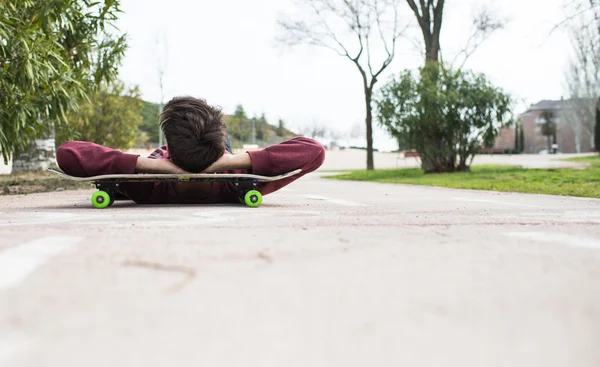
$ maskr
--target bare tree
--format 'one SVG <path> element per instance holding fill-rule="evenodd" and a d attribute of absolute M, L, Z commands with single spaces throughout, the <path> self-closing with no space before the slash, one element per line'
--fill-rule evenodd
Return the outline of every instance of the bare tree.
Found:
<path fill-rule="evenodd" d="M 307 136 L 313 139 L 325 138 L 328 134 L 329 133 L 327 128 L 323 125 L 314 121 L 313 121 L 312 125 L 308 125 L 304 126 L 300 129 L 301 134 L 305 136 Z"/>
<path fill-rule="evenodd" d="M 327 136 L 330 140 L 330 147 L 336 146 L 339 147 L 341 143 L 340 142 L 344 137 L 345 134 L 341 131 L 337 129 L 334 128 L 330 128 L 328 133 Z"/>
<path fill-rule="evenodd" d="M 422 33 L 425 49 L 425 60 L 428 61 L 438 62 L 442 60 L 442 50 L 440 40 L 443 22 L 443 17 L 445 0 L 417 0 L 406 0 L 415 15 Z M 471 34 L 464 47 L 455 57 L 451 65 L 454 65 L 462 56 L 462 61 L 459 69 L 462 69 L 466 62 L 485 40 L 493 33 L 497 30 L 504 28 L 506 21 L 493 16 L 488 7 L 483 7 L 473 16 Z"/>
<path fill-rule="evenodd" d="M 440 40 L 442 25 L 445 0 L 419 0 L 419 4 L 412 0 L 406 0 L 415 15 L 422 33 L 425 46 L 425 50 L 426 60 L 438 62 L 440 59 L 440 51 L 441 49 Z"/>
<path fill-rule="evenodd" d="M 367 169 L 374 170 L 373 150 L 372 101 L 374 87 L 383 71 L 390 65 L 396 54 L 396 42 L 404 30 L 400 26 L 398 12 L 400 0 L 304 0 L 297 1 L 300 11 L 291 18 L 284 17 L 278 22 L 283 34 L 278 40 L 282 45 L 293 46 L 303 44 L 323 47 L 331 50 L 354 63 L 362 77 L 366 111 Z M 380 63 L 375 63 L 374 59 L 379 54 L 375 49 L 380 49 L 384 57 Z M 298 14 L 303 14 L 306 19 L 298 20 Z"/>
<path fill-rule="evenodd" d="M 506 20 L 499 19 L 491 15 L 489 8 L 484 7 L 477 13 L 475 15 L 472 21 L 472 30 L 469 38 L 466 43 L 465 47 L 455 56 L 452 66 L 462 57 L 462 61 L 458 69 L 462 69 L 468 60 L 487 39 L 496 31 L 505 28 Z"/>
<path fill-rule="evenodd" d="M 596 121 L 598 99 L 600 98 L 600 0 L 580 0 L 568 5 L 566 11 L 571 14 L 567 18 L 569 22 L 566 26 L 571 37 L 573 52 L 565 77 L 568 91 L 570 98 L 563 111 L 564 123 L 573 130 L 576 141 L 576 152 L 582 152 L 582 145 L 591 148 L 595 146 L 594 141 L 594 133 Z"/>
<path fill-rule="evenodd" d="M 165 36 L 160 37 L 158 34 L 155 38 L 155 50 L 157 59 L 156 60 L 156 69 L 159 87 L 160 89 L 160 102 L 159 115 L 162 114 L 163 109 L 164 105 L 164 92 L 165 86 L 164 81 L 165 75 L 168 65 L 168 44 Z M 163 133 L 162 129 L 159 129 L 159 147 L 164 145 L 164 140 Z"/>

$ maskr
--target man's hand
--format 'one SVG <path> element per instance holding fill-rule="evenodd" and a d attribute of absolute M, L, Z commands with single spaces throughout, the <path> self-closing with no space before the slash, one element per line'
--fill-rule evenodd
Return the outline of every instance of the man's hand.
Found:
<path fill-rule="evenodd" d="M 136 164 L 136 173 L 159 174 L 187 174 L 190 173 L 182 169 L 176 165 L 168 159 L 155 159 L 149 158 L 139 157 Z"/>
<path fill-rule="evenodd" d="M 252 170 L 252 163 L 250 157 L 248 153 L 243 153 L 241 154 L 232 155 L 230 154 L 225 154 L 214 163 L 205 170 L 204 173 L 216 173 L 225 171 L 242 170 Z"/>

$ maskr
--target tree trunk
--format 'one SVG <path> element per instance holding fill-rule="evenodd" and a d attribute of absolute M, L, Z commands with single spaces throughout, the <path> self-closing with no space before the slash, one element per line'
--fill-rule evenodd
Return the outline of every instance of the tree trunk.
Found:
<path fill-rule="evenodd" d="M 372 93 L 373 85 L 369 88 L 365 88 L 366 115 L 366 127 L 367 149 L 367 170 L 374 170 L 374 165 L 373 142 L 372 117 Z"/>
<path fill-rule="evenodd" d="M 40 138 L 29 142 L 28 147 L 25 151 L 16 153 L 13 158 L 12 173 L 26 172 L 29 171 L 42 171 L 56 165 L 55 144 L 55 138 L 53 133 L 42 135 Z"/>
<path fill-rule="evenodd" d="M 594 140 L 594 147 L 596 151 L 600 153 L 600 98 L 596 107 L 596 114 L 595 118 L 596 122 Z"/>
<path fill-rule="evenodd" d="M 413 10 L 422 32 L 425 46 L 426 61 L 430 61 L 439 62 L 440 40 L 442 25 L 445 0 L 438 0 L 437 3 L 429 0 L 427 4 L 423 1 L 420 1 L 420 6 L 413 0 L 407 0 L 410 7 Z"/>

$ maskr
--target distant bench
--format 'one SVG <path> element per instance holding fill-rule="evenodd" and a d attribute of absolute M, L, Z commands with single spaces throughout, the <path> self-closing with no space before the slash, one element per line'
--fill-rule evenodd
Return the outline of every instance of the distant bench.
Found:
<path fill-rule="evenodd" d="M 404 151 L 403 154 L 399 154 L 397 158 L 397 162 L 396 163 L 398 167 L 398 161 L 401 159 L 403 159 L 406 167 L 407 163 L 407 159 L 409 158 L 413 158 L 418 162 L 420 162 L 420 153 L 415 150 L 407 150 L 409 151 Z"/>

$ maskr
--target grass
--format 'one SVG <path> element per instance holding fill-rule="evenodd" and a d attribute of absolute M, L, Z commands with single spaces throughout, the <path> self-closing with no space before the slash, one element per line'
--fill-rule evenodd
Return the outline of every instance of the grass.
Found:
<path fill-rule="evenodd" d="M 327 177 L 331 179 L 407 184 L 444 187 L 460 189 L 489 190 L 493 191 L 575 196 L 579 197 L 600 198 L 600 155 L 590 157 L 579 157 L 570 160 L 591 163 L 587 169 L 527 169 L 511 166 L 497 166 L 491 165 L 473 166 L 471 172 L 447 174 L 432 174 L 426 175 L 419 169 L 402 169 L 367 171 L 351 171 L 338 175 Z"/>
<path fill-rule="evenodd" d="M 92 184 L 60 179 L 54 174 L 46 172 L 30 172 L 26 173 L 6 175 L 0 175 L 0 195 L 15 194 L 28 194 L 42 192 L 47 192 L 64 190 L 85 189 L 93 188 Z"/>
<path fill-rule="evenodd" d="M 567 161 L 584 162 L 592 164 L 600 164 L 600 155 L 595 155 L 593 156 L 576 157 L 572 158 L 565 159 L 563 160 Z"/>

